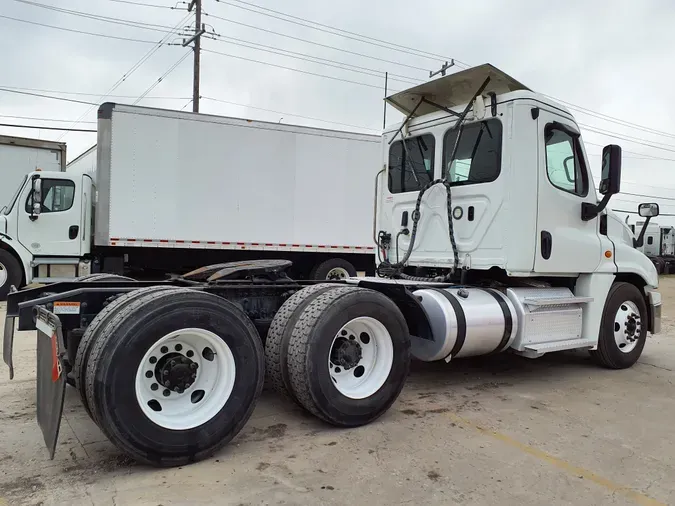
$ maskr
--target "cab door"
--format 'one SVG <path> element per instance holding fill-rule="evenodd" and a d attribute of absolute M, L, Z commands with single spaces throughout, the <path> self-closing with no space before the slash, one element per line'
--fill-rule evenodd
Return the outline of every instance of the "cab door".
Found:
<path fill-rule="evenodd" d="M 538 120 L 538 202 L 537 225 L 537 251 L 535 255 L 535 272 L 545 274 L 572 274 L 593 272 L 600 263 L 602 252 L 599 230 L 598 216 L 586 222 L 581 219 L 582 203 L 596 204 L 598 200 L 589 168 L 583 151 L 577 126 L 571 120 L 540 108 Z"/>
<path fill-rule="evenodd" d="M 82 197 L 75 181 L 64 173 L 62 176 L 53 173 L 40 178 L 42 199 L 40 213 L 36 215 L 31 212 L 33 204 L 33 189 L 30 183 L 26 187 L 19 201 L 18 226 L 18 240 L 35 256 L 62 256 L 77 257 L 81 256 L 82 240 L 82 222 L 81 217 Z"/>

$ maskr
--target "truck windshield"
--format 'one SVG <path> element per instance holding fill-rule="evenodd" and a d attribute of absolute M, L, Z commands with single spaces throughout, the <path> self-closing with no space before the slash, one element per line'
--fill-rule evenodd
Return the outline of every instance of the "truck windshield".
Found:
<path fill-rule="evenodd" d="M 11 199 L 8 205 L 3 208 L 5 216 L 6 215 L 8 215 L 12 210 L 26 181 L 28 177 L 26 174 L 23 179 L 21 183 L 19 184 L 15 193 Z"/>

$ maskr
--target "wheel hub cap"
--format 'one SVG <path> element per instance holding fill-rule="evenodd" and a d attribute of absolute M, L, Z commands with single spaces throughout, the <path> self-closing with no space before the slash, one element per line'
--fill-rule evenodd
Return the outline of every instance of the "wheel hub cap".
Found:
<path fill-rule="evenodd" d="M 614 334 L 615 342 L 619 350 L 624 353 L 630 353 L 637 345 L 641 336 L 642 327 L 642 323 L 639 310 L 633 301 L 626 301 L 619 306 L 616 315 L 614 325 Z"/>
<path fill-rule="evenodd" d="M 331 354 L 331 362 L 336 365 L 342 366 L 344 369 L 348 370 L 356 366 L 361 359 L 363 354 L 361 346 L 354 340 L 345 339 L 344 337 L 338 338 L 333 346 Z"/>
<path fill-rule="evenodd" d="M 2 285 L 3 287 L 6 282 L 8 278 L 7 270 L 6 269 L 2 263 L 0 263 L 0 288 Z"/>
<path fill-rule="evenodd" d="M 158 382 L 170 390 L 180 393 L 190 387 L 196 379 L 197 375 L 198 364 L 182 354 L 165 355 L 157 364 L 155 371 L 155 376 Z"/>

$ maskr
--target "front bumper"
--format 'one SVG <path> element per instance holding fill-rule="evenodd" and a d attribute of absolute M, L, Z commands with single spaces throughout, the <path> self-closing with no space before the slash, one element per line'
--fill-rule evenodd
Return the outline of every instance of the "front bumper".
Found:
<path fill-rule="evenodd" d="M 649 305 L 649 329 L 652 334 L 657 334 L 661 332 L 661 326 L 662 304 L 661 294 L 655 290 L 650 290 L 647 292 Z"/>

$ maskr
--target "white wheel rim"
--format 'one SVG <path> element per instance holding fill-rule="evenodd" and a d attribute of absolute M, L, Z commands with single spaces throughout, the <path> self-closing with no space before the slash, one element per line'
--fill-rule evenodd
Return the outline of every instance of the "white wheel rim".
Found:
<path fill-rule="evenodd" d="M 0 263 L 0 287 L 5 285 L 7 281 L 8 277 L 7 271 L 4 265 L 5 264 Z"/>
<path fill-rule="evenodd" d="M 369 317 L 359 317 L 350 321 L 339 330 L 333 341 L 329 355 L 328 362 L 331 378 L 337 390 L 343 395 L 352 399 L 363 399 L 372 395 L 380 389 L 386 381 L 392 368 L 394 351 L 391 337 L 385 326 L 376 319 Z"/>
<path fill-rule="evenodd" d="M 629 353 L 634 350 L 638 343 L 641 335 L 642 323 L 639 310 L 634 302 L 630 301 L 625 301 L 619 307 L 615 316 L 614 329 L 614 336 L 616 344 L 619 350 L 624 353 Z"/>
<path fill-rule="evenodd" d="M 340 267 L 336 267 L 328 271 L 326 278 L 328 280 L 333 280 L 346 279 L 350 277 L 349 272 L 344 268 Z"/>
<path fill-rule="evenodd" d="M 234 357 L 228 345 L 217 335 L 205 329 L 187 328 L 172 332 L 161 338 L 147 351 L 138 368 L 135 381 L 136 397 L 143 412 L 152 422 L 164 428 L 176 430 L 185 430 L 200 426 L 213 418 L 223 407 L 231 395 L 235 383 L 236 369 Z M 159 382 L 161 377 L 169 382 L 168 387 Z M 180 388 L 187 384 L 188 389 Z M 198 365 L 195 369 L 193 363 Z"/>

